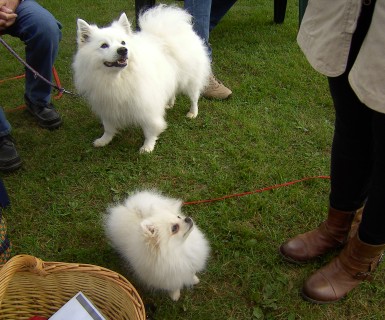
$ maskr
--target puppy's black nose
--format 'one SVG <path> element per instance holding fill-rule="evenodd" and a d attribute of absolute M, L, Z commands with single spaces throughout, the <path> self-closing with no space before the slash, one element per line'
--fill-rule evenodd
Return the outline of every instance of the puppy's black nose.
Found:
<path fill-rule="evenodd" d="M 127 54 L 128 50 L 126 49 L 128 48 L 122 47 L 121 47 L 117 49 L 117 53 L 122 56 L 128 55 Z"/>
<path fill-rule="evenodd" d="M 185 222 L 189 224 L 193 223 L 193 221 L 190 217 L 186 217 L 184 220 Z"/>

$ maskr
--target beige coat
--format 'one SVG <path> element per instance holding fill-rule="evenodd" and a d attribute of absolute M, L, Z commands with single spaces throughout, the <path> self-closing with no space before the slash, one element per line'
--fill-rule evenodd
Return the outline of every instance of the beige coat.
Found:
<path fill-rule="evenodd" d="M 341 75 L 346 68 L 352 35 L 355 31 L 363 0 L 309 0 L 297 38 L 298 43 L 312 67 L 326 76 L 333 77 Z M 371 25 L 354 64 L 349 74 L 349 83 L 361 101 L 370 108 L 379 112 L 385 113 L 385 0 L 377 0 L 375 7 Z"/>

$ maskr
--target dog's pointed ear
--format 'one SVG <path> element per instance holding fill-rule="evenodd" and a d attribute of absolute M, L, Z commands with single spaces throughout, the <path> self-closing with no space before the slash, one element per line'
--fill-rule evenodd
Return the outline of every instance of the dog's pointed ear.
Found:
<path fill-rule="evenodd" d="M 150 221 L 149 220 L 145 220 L 141 222 L 141 226 L 145 236 L 150 237 L 155 237 L 157 234 L 157 229 L 154 224 Z"/>
<path fill-rule="evenodd" d="M 84 43 L 88 42 L 91 32 L 91 26 L 85 21 L 81 19 L 78 19 L 77 22 L 77 41 L 78 45 L 84 44 Z"/>
<path fill-rule="evenodd" d="M 120 25 L 125 30 L 127 34 L 131 34 L 132 33 L 131 24 L 128 19 L 126 14 L 123 12 L 120 16 L 117 22 L 119 26 Z"/>

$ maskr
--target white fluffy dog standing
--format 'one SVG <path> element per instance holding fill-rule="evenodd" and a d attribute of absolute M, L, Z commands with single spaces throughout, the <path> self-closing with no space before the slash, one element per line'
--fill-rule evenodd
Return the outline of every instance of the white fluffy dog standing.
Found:
<path fill-rule="evenodd" d="M 129 21 L 124 13 L 110 26 L 102 28 L 90 24 L 79 18 L 77 22 L 77 41 L 78 47 L 73 64 L 75 86 L 80 94 L 87 99 L 94 113 L 101 118 L 104 128 L 104 135 L 94 141 L 94 146 L 99 147 L 107 145 L 118 131 L 132 125 L 137 125 L 142 128 L 145 140 L 140 152 L 152 152 L 158 137 L 166 128 L 165 109 L 173 106 L 176 94 L 180 92 L 189 96 L 191 104 L 187 117 L 194 118 L 198 115 L 198 102 L 200 94 L 206 85 L 211 71 L 209 58 L 203 42 L 192 29 L 192 17 L 184 10 L 174 6 L 159 5 L 144 12 L 139 18 L 140 32 L 133 32 Z"/>
<path fill-rule="evenodd" d="M 181 211 L 182 201 L 164 196 L 154 191 L 139 191 L 129 197 L 121 204 L 109 208 L 104 222 L 104 226 L 107 237 L 115 248 L 129 263 L 140 280 L 150 288 L 166 290 L 175 302 L 180 298 L 180 290 L 185 286 L 189 287 L 200 282 L 195 273 L 204 270 L 210 249 L 206 239 L 190 217 L 184 217 Z"/>

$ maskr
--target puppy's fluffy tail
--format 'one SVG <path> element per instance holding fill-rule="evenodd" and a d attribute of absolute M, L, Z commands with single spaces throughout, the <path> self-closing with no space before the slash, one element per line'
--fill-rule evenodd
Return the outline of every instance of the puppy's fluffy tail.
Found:
<path fill-rule="evenodd" d="M 144 32 L 146 32 L 163 37 L 169 35 L 175 34 L 177 32 L 184 32 L 187 30 L 192 30 L 192 18 L 190 14 L 186 11 L 176 6 L 160 4 L 146 11 L 139 16 L 139 23 L 140 29 Z"/>

